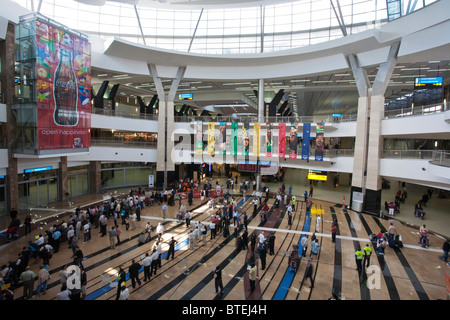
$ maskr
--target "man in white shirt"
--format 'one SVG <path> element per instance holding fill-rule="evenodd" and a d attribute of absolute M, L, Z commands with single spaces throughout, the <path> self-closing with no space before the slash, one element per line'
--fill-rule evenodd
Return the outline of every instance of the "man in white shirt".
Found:
<path fill-rule="evenodd" d="M 152 262 L 152 256 L 149 256 L 148 252 L 147 254 L 146 252 L 144 260 L 143 258 L 142 260 L 142 264 L 144 268 L 144 281 L 150 280 L 151 274 L 150 270 Z"/>
<path fill-rule="evenodd" d="M 266 239 L 264 235 L 264 233 L 262 230 L 258 236 L 259 242 L 260 243 L 264 243 L 264 242 Z"/>
<path fill-rule="evenodd" d="M 164 231 L 164 227 L 160 222 L 156 228 L 156 233 L 158 237 L 159 242 L 160 241 Z"/>

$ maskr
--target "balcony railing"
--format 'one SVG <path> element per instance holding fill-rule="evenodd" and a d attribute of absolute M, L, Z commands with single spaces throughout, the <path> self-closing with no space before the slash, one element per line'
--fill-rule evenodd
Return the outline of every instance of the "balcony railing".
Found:
<path fill-rule="evenodd" d="M 413 107 L 396 109 L 392 110 L 386 110 L 385 113 L 385 118 L 387 119 L 401 117 L 420 115 L 425 115 L 437 113 L 446 111 L 447 110 L 447 106 L 442 103 L 438 103 L 440 104 L 434 104 L 422 106 Z"/>
<path fill-rule="evenodd" d="M 116 139 L 100 138 L 91 138 L 91 145 L 94 146 L 116 147 L 142 148 L 156 148 L 157 146 L 157 142 L 149 142 L 145 141 L 129 140 Z"/>
<path fill-rule="evenodd" d="M 341 118 L 333 118 L 333 115 L 300 116 L 295 117 L 291 116 L 290 117 L 284 116 L 264 117 L 263 122 L 268 123 L 318 123 L 343 122 L 356 121 L 357 117 L 357 114 L 351 114 L 347 115 L 342 115 Z M 258 115 L 249 115 L 234 117 L 229 116 L 225 117 L 221 116 L 191 116 L 185 115 L 183 116 L 176 116 L 174 120 L 176 122 L 194 122 L 198 121 L 207 122 L 229 122 L 241 122 L 258 123 Z"/>
<path fill-rule="evenodd" d="M 435 151 L 434 150 L 433 155 L 431 162 L 432 163 L 436 165 L 448 167 L 450 167 L 450 152 L 442 151 Z"/>
<path fill-rule="evenodd" d="M 158 120 L 158 114 L 153 114 L 139 113 L 135 112 L 135 113 L 118 110 L 109 110 L 101 108 L 92 108 L 91 110 L 92 114 L 98 114 L 100 115 L 111 116 L 129 118 L 137 119 L 152 120 Z"/>

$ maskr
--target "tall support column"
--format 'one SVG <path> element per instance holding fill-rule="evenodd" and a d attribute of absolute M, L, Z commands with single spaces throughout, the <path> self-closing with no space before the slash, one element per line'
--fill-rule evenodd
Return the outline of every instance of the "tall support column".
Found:
<path fill-rule="evenodd" d="M 264 79 L 259 79 L 258 82 L 258 122 L 262 123 L 263 122 L 265 121 L 265 113 L 264 90 Z"/>
<path fill-rule="evenodd" d="M 14 156 L 12 151 L 16 140 L 16 119 L 12 111 L 11 107 L 14 103 L 14 95 L 15 91 L 14 82 L 10 79 L 14 79 L 15 73 L 14 67 L 15 63 L 15 29 L 13 23 L 8 23 L 5 39 L 0 41 L 1 69 L 2 67 L 1 78 L 1 88 L 6 106 L 7 118 L 7 122 L 2 125 L 2 135 L 6 142 L 6 146 L 8 150 L 8 166 L 6 170 L 7 176 L 6 182 L 7 192 L 7 209 L 9 212 L 12 208 L 19 209 L 18 175 L 18 160 Z"/>
<path fill-rule="evenodd" d="M 381 208 L 381 200 L 382 180 L 380 174 L 380 159 L 382 155 L 383 147 L 383 139 L 381 129 L 381 124 L 384 117 L 384 111 L 385 93 L 391 76 L 397 62 L 397 57 L 400 44 L 401 43 L 397 42 L 391 45 L 390 51 L 386 62 L 381 64 L 378 71 L 374 82 L 372 88 L 370 103 L 370 125 L 368 142 L 367 163 L 366 195 L 365 202 L 365 210 L 377 214 Z"/>
<path fill-rule="evenodd" d="M 162 179 L 164 182 L 164 188 L 167 188 L 169 182 L 174 178 L 175 170 L 175 166 L 172 157 L 172 152 L 174 148 L 174 140 L 173 136 L 174 128 L 174 100 L 177 89 L 187 67 L 180 67 L 177 72 L 176 78 L 173 80 L 168 94 L 165 93 L 160 76 L 159 76 L 155 65 L 149 64 L 149 70 L 153 78 L 159 99 L 158 127 L 157 154 L 157 184 L 159 184 Z"/>
<path fill-rule="evenodd" d="M 370 88 L 364 69 L 359 66 L 356 56 L 352 55 L 348 56 L 348 61 L 353 71 L 360 97 L 358 101 L 358 110 L 356 134 L 354 159 L 352 185 L 351 204 L 353 204 L 354 192 L 362 192 L 364 199 L 363 211 L 378 215 L 381 208 L 381 192 L 382 186 L 380 174 L 380 160 L 383 148 L 383 140 L 381 132 L 381 123 L 384 116 L 384 95 L 389 81 L 397 61 L 397 56 L 400 43 L 398 42 L 391 45 L 390 51 L 386 62 L 381 64 L 372 88 Z"/>
<path fill-rule="evenodd" d="M 66 201 L 67 200 L 69 195 L 68 190 L 68 163 L 67 156 L 63 156 L 60 158 L 59 175 L 59 183 L 60 197 L 62 201 Z"/>
<path fill-rule="evenodd" d="M 265 111 L 264 90 L 264 79 L 259 79 L 258 82 L 258 122 L 261 123 L 266 122 L 265 119 Z M 256 176 L 256 189 L 260 191 L 261 177 L 261 173 L 257 173 Z"/>
<path fill-rule="evenodd" d="M 90 192 L 95 194 L 100 193 L 101 187 L 101 161 L 90 161 L 89 166 L 89 170 L 90 188 Z"/>
<path fill-rule="evenodd" d="M 166 95 L 165 95 L 161 80 L 158 76 L 157 70 L 155 65 L 150 64 L 148 65 L 150 73 L 153 78 L 158 96 L 159 100 L 158 117 L 158 126 L 157 149 L 157 162 L 156 169 L 157 173 L 156 182 L 157 186 L 161 185 L 162 180 L 165 188 L 167 185 L 166 156 Z"/>

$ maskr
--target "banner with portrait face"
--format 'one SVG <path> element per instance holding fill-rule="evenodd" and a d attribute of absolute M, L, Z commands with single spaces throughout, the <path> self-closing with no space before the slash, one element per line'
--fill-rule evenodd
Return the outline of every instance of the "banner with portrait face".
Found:
<path fill-rule="evenodd" d="M 215 127 L 215 122 L 208 122 L 208 135 L 207 154 L 210 155 L 214 155 L 215 151 L 215 131 L 214 133 Z"/>
<path fill-rule="evenodd" d="M 266 157 L 272 157 L 272 148 L 273 140 L 272 142 L 273 129 L 273 125 L 274 124 L 270 123 L 267 125 L 266 132 Z"/>
<path fill-rule="evenodd" d="M 286 128 L 286 124 L 284 123 L 278 123 L 278 144 L 279 144 L 278 148 L 278 152 L 279 158 L 284 158 L 285 156 L 285 142 Z"/>
<path fill-rule="evenodd" d="M 195 123 L 196 145 L 195 143 L 195 154 L 199 155 L 203 154 L 203 138 L 202 133 L 203 135 L 202 129 L 203 123 L 200 121 L 199 121 Z"/>
<path fill-rule="evenodd" d="M 312 123 L 304 123 L 303 126 L 303 131 L 302 148 L 301 159 L 304 160 L 309 160 L 310 139 L 311 124 Z"/>
<path fill-rule="evenodd" d="M 296 159 L 297 157 L 298 134 L 298 123 L 291 123 L 290 131 L 289 136 L 289 158 L 292 159 Z"/>
<path fill-rule="evenodd" d="M 236 156 L 237 155 L 238 141 L 238 123 L 236 122 L 232 122 L 231 125 L 231 154 L 232 156 Z"/>
<path fill-rule="evenodd" d="M 226 129 L 227 123 L 225 122 L 220 122 L 220 128 L 219 133 L 220 131 L 219 140 L 219 152 L 221 155 L 225 155 L 226 153 Z"/>
<path fill-rule="evenodd" d="M 245 156 L 249 156 L 249 129 L 250 125 L 247 121 L 246 123 L 243 123 L 242 140 L 242 144 L 243 146 L 242 151 L 242 155 Z"/>
<path fill-rule="evenodd" d="M 316 125 L 316 129 L 315 148 L 315 160 L 318 161 L 323 161 L 324 145 L 324 128 L 323 123 L 317 123 Z"/>

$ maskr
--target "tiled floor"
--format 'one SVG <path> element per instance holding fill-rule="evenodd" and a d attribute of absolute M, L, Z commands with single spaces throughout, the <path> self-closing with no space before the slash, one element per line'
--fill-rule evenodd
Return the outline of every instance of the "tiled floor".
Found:
<path fill-rule="evenodd" d="M 168 241 L 173 235 L 178 242 L 174 259 L 162 260 L 162 266 L 149 281 L 143 283 L 143 272 L 140 273 L 141 284 L 132 289 L 130 279 L 126 282 L 131 294 L 129 300 L 210 300 L 214 299 L 235 300 L 327 300 L 334 291 L 343 300 L 426 300 L 447 299 L 445 272 L 449 274 L 449 266 L 441 260 L 443 239 L 439 234 L 448 234 L 448 224 L 436 234 L 430 235 L 430 248 L 424 249 L 417 244 L 418 233 L 416 228 L 396 219 L 390 221 L 344 209 L 336 205 L 339 201 L 330 197 L 333 188 L 316 188 L 311 213 L 307 215 L 303 201 L 293 216 L 292 226 L 288 226 L 284 207 L 273 208 L 274 199 L 269 199 L 268 204 L 271 209 L 268 221 L 263 225 L 257 214 L 248 224 L 249 234 L 275 231 L 275 255 L 267 255 L 267 267 L 262 270 L 258 252 L 237 249 L 234 228 L 230 228 L 231 236 L 226 238 L 221 234 L 211 240 L 209 231 L 206 245 L 197 244 L 194 249 L 189 249 L 186 226 L 173 218 L 179 205 L 169 207 L 168 219 L 163 220 L 161 206 L 145 207 L 135 230 L 127 230 L 119 224 L 122 231 L 121 244 L 111 251 L 107 237 L 101 238 L 97 228 L 92 230 L 92 239 L 85 243 L 79 242 L 85 257 L 83 263 L 88 279 L 86 300 L 114 300 L 116 296 L 115 280 L 120 266 L 127 271 L 132 259 L 138 260 L 150 250 L 156 238 L 153 233 L 151 243 L 139 244 L 138 237 L 149 220 L 154 226 L 161 221 L 165 226 L 162 249 L 164 259 L 168 248 Z M 355 251 L 369 243 L 369 233 L 387 229 L 392 221 L 403 238 L 404 247 L 398 250 L 387 248 L 384 258 L 375 254 L 371 258 L 371 268 L 361 274 L 357 271 L 354 257 Z M 310 288 L 310 279 L 303 280 L 307 258 L 302 258 L 297 271 L 289 271 L 289 257 L 295 245 L 305 236 L 310 237 L 315 228 L 320 245 L 318 258 L 312 262 L 314 287 Z M 27 241 L 50 226 L 43 218 L 58 211 L 33 210 L 38 228 L 30 234 L 0 248 L 0 264 L 16 259 L 19 251 Z M 52 277 L 46 294 L 32 299 L 45 300 L 54 300 L 61 287 L 58 274 L 62 265 L 72 262 L 72 252 L 66 244 L 61 244 L 61 250 L 53 255 L 49 267 Z M 191 210 L 194 221 L 209 221 L 211 213 L 217 210 L 208 208 L 200 199 L 195 199 Z M 224 290 L 222 296 L 214 294 L 214 281 L 211 270 L 219 264 L 222 268 Z M 255 292 L 250 294 L 247 265 L 254 257 L 258 268 Z M 250 199 L 235 195 L 241 207 L 250 218 L 254 209 Z M 332 243 L 330 237 L 331 221 L 337 218 L 339 230 L 336 243 Z M 86 204 L 102 199 L 94 196 L 87 196 L 77 200 L 77 204 Z M 14 290 L 15 299 L 22 299 L 22 286 Z M 426 224 L 430 225 L 435 216 L 430 214 Z M 39 262 L 31 265 L 37 275 Z M 398 218 L 408 215 L 402 211 Z M 57 220 L 68 219 L 60 215 Z M 113 224 L 111 217 L 108 226 Z M 308 246 L 307 257 L 311 252 Z M 316 226 L 319 215 L 320 223 Z M 433 199 L 429 205 L 432 209 Z"/>

